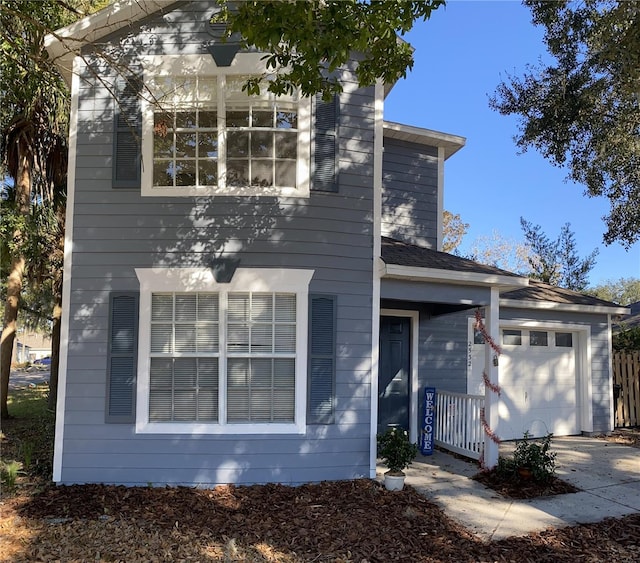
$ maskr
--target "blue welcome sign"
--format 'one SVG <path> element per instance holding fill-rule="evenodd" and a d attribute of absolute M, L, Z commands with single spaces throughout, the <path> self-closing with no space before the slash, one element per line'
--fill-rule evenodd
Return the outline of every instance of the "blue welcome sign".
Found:
<path fill-rule="evenodd" d="M 421 453 L 424 455 L 432 455 L 434 447 L 435 412 L 436 391 L 435 387 L 425 387 L 424 404 L 424 416 L 421 437 Z"/>

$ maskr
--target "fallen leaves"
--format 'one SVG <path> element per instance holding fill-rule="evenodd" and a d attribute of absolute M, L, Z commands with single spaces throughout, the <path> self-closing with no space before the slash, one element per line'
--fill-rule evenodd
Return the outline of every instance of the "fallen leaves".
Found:
<path fill-rule="evenodd" d="M 485 544 L 448 517 L 436 506 L 409 487 L 400 492 L 388 492 L 375 481 L 359 480 L 296 486 L 271 485 L 244 487 L 227 486 L 209 490 L 182 488 L 132 488 L 98 485 L 54 487 L 32 495 L 26 494 L 5 500 L 0 519 L 1 543 L 0 560 L 5 561 L 235 561 L 288 563 L 341 561 L 354 563 L 457 561 L 550 561 L 601 560 L 640 561 L 640 515 L 547 532 Z"/>

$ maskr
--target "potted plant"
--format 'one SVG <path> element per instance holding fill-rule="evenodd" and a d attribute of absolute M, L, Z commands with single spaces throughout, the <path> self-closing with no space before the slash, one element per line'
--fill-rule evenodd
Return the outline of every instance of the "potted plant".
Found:
<path fill-rule="evenodd" d="M 405 473 L 402 471 L 409 466 L 417 455 L 418 449 L 417 444 L 411 443 L 407 432 L 401 428 L 391 427 L 385 433 L 377 435 L 377 441 L 378 457 L 382 459 L 383 464 L 388 467 L 388 471 L 384 473 L 385 481 L 385 487 L 389 490 L 401 490 L 404 485 Z"/>
<path fill-rule="evenodd" d="M 533 480 L 539 482 L 546 482 L 552 477 L 555 470 L 555 461 L 556 453 L 549 452 L 553 435 L 554 434 L 550 433 L 543 437 L 540 442 L 532 441 L 531 436 L 527 430 L 521 440 L 516 440 L 516 446 L 513 457 L 513 461 L 519 475 L 524 480 Z"/>

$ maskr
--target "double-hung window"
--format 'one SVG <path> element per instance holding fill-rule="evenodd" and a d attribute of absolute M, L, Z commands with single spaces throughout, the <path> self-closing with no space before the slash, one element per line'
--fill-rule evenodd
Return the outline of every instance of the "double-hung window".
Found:
<path fill-rule="evenodd" d="M 264 64 L 256 54 L 239 54 L 231 67 L 218 67 L 207 56 L 150 58 L 145 63 L 145 92 L 143 98 L 143 152 L 142 195 L 205 195 L 212 194 L 309 196 L 310 128 L 310 101 L 296 94 L 273 96 L 263 85 L 261 95 L 249 95 L 242 89 L 250 76 L 265 73 Z"/>
<path fill-rule="evenodd" d="M 305 419 L 307 314 L 308 285 L 313 272 L 305 270 L 238 269 L 231 283 L 216 283 L 208 269 L 136 269 L 141 284 L 137 416 L 136 427 L 139 432 L 200 433 L 232 432 L 236 433 L 287 432 L 303 432 Z"/>

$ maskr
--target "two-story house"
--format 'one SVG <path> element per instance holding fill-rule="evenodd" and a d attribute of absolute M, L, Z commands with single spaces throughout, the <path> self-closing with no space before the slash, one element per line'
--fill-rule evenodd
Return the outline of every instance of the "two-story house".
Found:
<path fill-rule="evenodd" d="M 247 95 L 241 88 L 247 76 L 266 72 L 260 52 L 240 51 L 226 61 L 213 59 L 217 39 L 209 31 L 214 2 L 135 1 L 116 3 L 48 38 L 48 50 L 69 82 L 72 94 L 61 362 L 55 442 L 54 481 L 61 483 L 95 482 L 137 484 L 295 483 L 375 476 L 377 430 L 393 424 L 409 429 L 413 440 L 419 439 L 421 390 L 425 386 L 459 395 L 479 395 L 483 369 L 503 387 L 501 396 L 487 392 L 486 416 L 502 438 L 520 437 L 524 429 L 570 434 L 611 430 L 610 314 L 620 312 L 612 304 L 538 284 L 516 275 L 441 252 L 444 164 L 465 143 L 462 137 L 384 121 L 384 101 L 392 85 L 359 88 L 351 66 L 340 69 L 343 92 L 330 102 L 298 96 Z M 488 329 L 505 345 L 499 363 L 474 332 L 473 316 L 481 306 Z M 486 440 L 486 460 L 497 460 L 497 450 Z"/>

